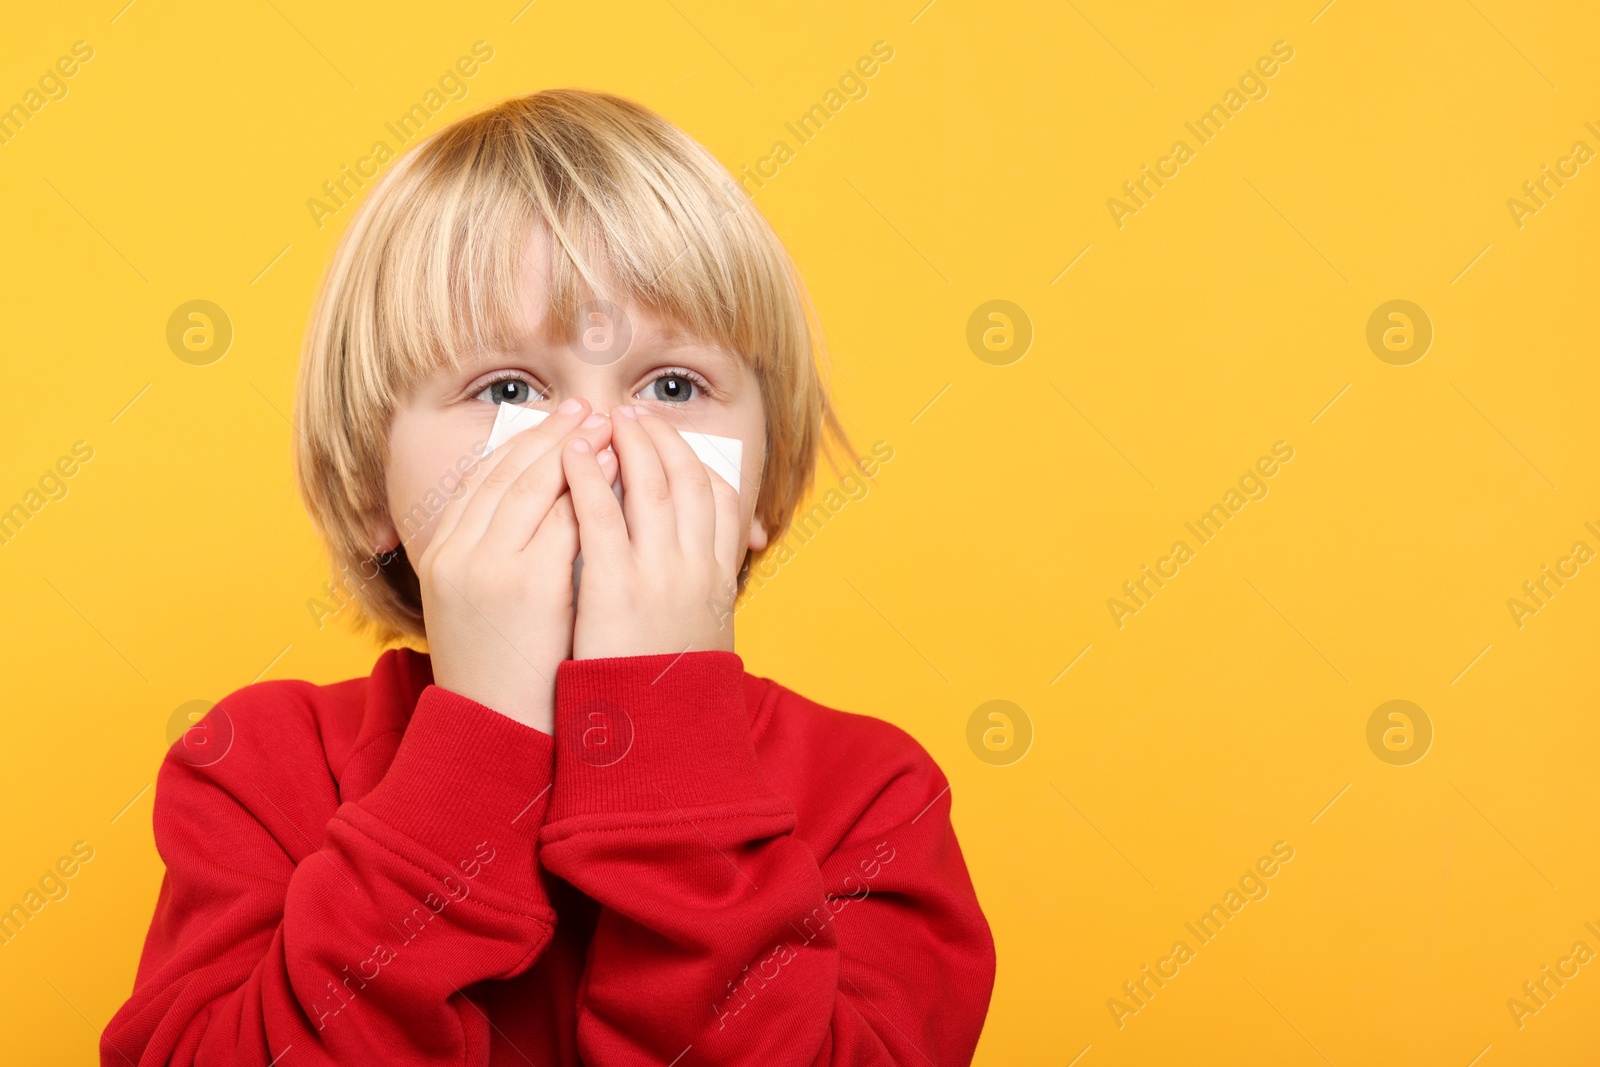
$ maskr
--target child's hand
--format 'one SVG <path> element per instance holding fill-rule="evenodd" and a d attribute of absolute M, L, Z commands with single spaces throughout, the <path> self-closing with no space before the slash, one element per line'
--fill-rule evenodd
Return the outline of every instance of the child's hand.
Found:
<path fill-rule="evenodd" d="M 573 640 L 573 659 L 584 659 L 706 650 L 733 650 L 732 593 L 741 561 L 739 492 L 709 470 L 674 428 L 644 408 L 623 406 L 613 410 L 612 446 L 620 461 L 624 498 L 620 506 L 610 487 L 609 468 L 601 468 L 593 451 L 574 441 L 563 444 L 562 452 L 584 559 Z"/>
<path fill-rule="evenodd" d="M 617 461 L 611 453 L 594 454 L 610 442 L 609 420 L 591 416 L 596 425 L 586 425 L 587 403 L 572 411 L 562 410 L 499 448 L 475 483 L 447 504 L 435 533 L 417 566 L 435 683 L 528 725 L 553 734 L 554 686 L 558 664 L 570 655 L 573 634 L 572 571 L 579 544 L 573 505 L 562 463 L 563 445 L 581 438 L 589 447 L 587 470 L 615 505 L 609 485 Z"/>

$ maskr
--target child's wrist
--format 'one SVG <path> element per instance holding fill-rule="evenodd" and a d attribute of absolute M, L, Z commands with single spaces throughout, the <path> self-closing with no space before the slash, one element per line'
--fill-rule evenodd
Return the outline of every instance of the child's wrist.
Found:
<path fill-rule="evenodd" d="M 554 720 L 553 693 L 543 697 L 522 692 L 495 692 L 492 688 L 476 684 L 470 680 L 435 677 L 435 684 L 457 695 L 473 701 L 488 709 L 524 725 L 553 736 Z"/>

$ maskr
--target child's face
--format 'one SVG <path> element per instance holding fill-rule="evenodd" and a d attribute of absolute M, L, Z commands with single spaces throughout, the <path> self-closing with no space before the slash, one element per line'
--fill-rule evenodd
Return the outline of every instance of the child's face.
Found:
<path fill-rule="evenodd" d="M 524 257 L 519 293 L 523 342 L 513 351 L 491 353 L 438 371 L 398 404 L 391 424 L 386 472 L 389 517 L 368 532 L 374 548 L 384 552 L 402 544 L 410 560 L 420 559 L 433 534 L 444 499 L 455 489 L 460 472 L 478 455 L 474 447 L 487 440 L 500 403 L 517 403 L 551 412 L 567 397 L 583 397 L 596 412 L 609 414 L 623 404 L 643 405 L 677 429 L 733 438 L 743 441 L 741 537 L 753 552 L 766 547 L 768 533 L 754 514 L 766 449 L 763 401 L 755 372 L 737 355 L 681 334 L 639 304 L 621 304 L 621 315 L 632 335 L 624 347 L 622 330 L 599 331 L 571 344 L 540 341 L 547 290 L 548 233 L 537 225 Z"/>

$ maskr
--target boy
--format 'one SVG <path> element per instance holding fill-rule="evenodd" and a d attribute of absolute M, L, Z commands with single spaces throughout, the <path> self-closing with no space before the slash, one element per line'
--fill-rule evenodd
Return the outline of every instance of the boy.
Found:
<path fill-rule="evenodd" d="M 830 710 L 744 669 L 733 649 L 732 601 L 772 532 L 783 530 L 812 474 L 822 426 L 847 446 L 817 374 L 805 293 L 778 239 L 706 150 L 651 111 L 606 94 L 556 89 L 509 100 L 443 129 L 397 162 L 364 200 L 336 252 L 310 324 L 297 405 L 297 470 L 309 511 L 368 619 L 386 637 L 425 638 L 429 652 L 388 649 L 368 676 L 327 686 L 272 680 L 230 694 L 209 715 L 226 750 L 173 745 L 159 775 L 153 829 L 167 869 L 131 996 L 103 1033 L 102 1064 L 961 1064 L 970 1062 L 995 980 L 994 947 L 951 826 L 949 788 L 937 765 L 906 732 L 868 716 Z M 744 458 L 737 488 L 703 465 L 679 430 L 737 439 Z M 490 427 L 503 404 L 530 406 L 548 417 L 484 454 Z"/>

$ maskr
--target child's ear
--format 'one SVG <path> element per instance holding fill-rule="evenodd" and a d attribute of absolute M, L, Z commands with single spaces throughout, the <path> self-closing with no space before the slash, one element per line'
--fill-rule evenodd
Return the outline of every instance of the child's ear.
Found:
<path fill-rule="evenodd" d="M 748 546 L 750 553 L 758 553 L 767 547 L 768 541 L 768 534 L 759 516 L 754 516 L 751 523 Z"/>
<path fill-rule="evenodd" d="M 399 545 L 400 540 L 398 531 L 393 522 L 386 514 L 369 518 L 366 524 L 367 543 L 372 546 L 375 556 L 381 556 L 393 552 Z"/>

